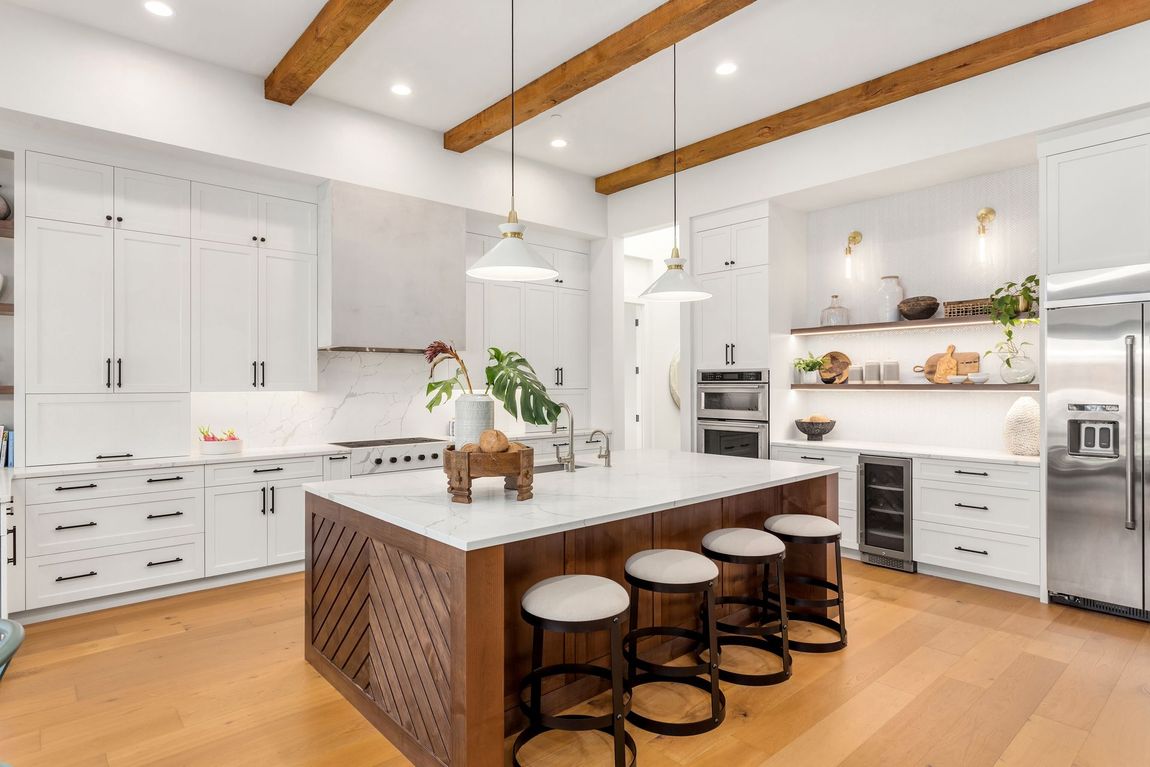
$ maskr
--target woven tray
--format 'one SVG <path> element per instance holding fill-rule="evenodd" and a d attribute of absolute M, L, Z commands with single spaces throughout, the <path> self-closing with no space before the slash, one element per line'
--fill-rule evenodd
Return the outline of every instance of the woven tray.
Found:
<path fill-rule="evenodd" d="M 987 298 L 975 299 L 957 301 L 943 301 L 944 318 L 949 318 L 972 317 L 990 315 L 991 301 Z"/>

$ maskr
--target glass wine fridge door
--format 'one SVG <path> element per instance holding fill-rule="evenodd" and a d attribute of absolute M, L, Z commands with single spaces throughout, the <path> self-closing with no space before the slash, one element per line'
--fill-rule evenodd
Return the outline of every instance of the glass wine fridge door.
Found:
<path fill-rule="evenodd" d="M 911 516 L 912 510 L 911 487 L 911 459 L 864 455 L 860 457 L 859 486 L 859 544 L 862 552 L 904 562 L 912 562 L 911 537 Z"/>

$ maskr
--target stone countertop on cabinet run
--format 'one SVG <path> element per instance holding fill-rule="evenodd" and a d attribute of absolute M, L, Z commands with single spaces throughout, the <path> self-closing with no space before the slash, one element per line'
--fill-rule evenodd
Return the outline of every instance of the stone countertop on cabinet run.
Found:
<path fill-rule="evenodd" d="M 995 450 L 972 448 L 914 445 L 902 443 L 893 443 L 840 440 L 826 437 L 821 441 L 811 441 L 804 439 L 786 439 L 772 440 L 772 445 L 781 447 L 838 450 L 888 456 L 929 458 L 947 460 L 958 460 L 999 463 L 1023 466 L 1032 466 L 1036 468 L 1040 466 L 1040 456 L 1020 456 L 1011 454 L 1003 450 Z"/>
<path fill-rule="evenodd" d="M 535 474 L 533 500 L 517 502 L 513 494 L 504 490 L 501 477 L 474 480 L 472 505 L 452 503 L 444 473 L 436 471 L 395 473 L 304 485 L 306 492 L 462 550 L 473 550 L 533 538 L 821 477 L 838 473 L 836 467 L 815 467 L 792 462 L 751 459 L 662 450 L 614 451 L 610 469 L 588 458 L 577 471 Z"/>

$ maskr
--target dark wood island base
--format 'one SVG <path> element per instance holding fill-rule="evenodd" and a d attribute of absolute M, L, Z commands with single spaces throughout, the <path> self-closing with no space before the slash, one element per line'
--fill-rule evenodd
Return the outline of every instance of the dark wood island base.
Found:
<path fill-rule="evenodd" d="M 306 604 L 306 660 L 415 764 L 490 767 L 504 764 L 504 737 L 521 727 L 516 697 L 520 678 L 529 670 L 531 631 L 520 617 L 520 597 L 536 581 L 566 573 L 600 574 L 622 583 L 624 564 L 629 555 L 648 548 L 677 548 L 699 551 L 703 535 L 720 527 L 760 527 L 767 517 L 783 513 L 812 513 L 837 521 L 837 477 L 833 474 L 771 488 L 466 552 L 308 493 L 307 499 Z M 639 610 L 641 622 L 689 626 L 696 622 L 698 606 L 689 596 L 642 593 Z M 607 635 L 548 635 L 544 654 L 553 661 L 606 663 Z M 561 709 L 597 694 L 600 680 L 588 678 L 565 683 L 561 677 L 547 689 L 547 706 Z M 824 577 L 834 568 L 822 547 L 804 546 L 787 552 L 787 572 Z M 722 592 L 729 594 L 750 593 L 747 568 L 722 567 Z M 645 654 L 668 657 L 684 652 L 685 647 L 669 643 L 644 649 Z"/>

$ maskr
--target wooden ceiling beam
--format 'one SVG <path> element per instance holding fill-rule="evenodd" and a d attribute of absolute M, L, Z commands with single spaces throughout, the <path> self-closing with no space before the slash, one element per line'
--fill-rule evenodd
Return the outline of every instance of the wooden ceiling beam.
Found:
<path fill-rule="evenodd" d="M 515 125 L 520 124 L 552 108 L 745 7 L 755 0 L 670 0 L 635 21 L 517 90 L 515 94 Z M 465 152 L 511 129 L 511 97 L 508 96 L 444 133 L 444 148 L 458 152 Z"/>
<path fill-rule="evenodd" d="M 680 148 L 678 152 L 678 170 L 692 168 L 986 73 L 1130 26 L 1150 20 L 1150 0 L 1095 0 L 801 105 Z M 673 153 L 669 152 L 597 178 L 596 191 L 608 195 L 670 175 L 674 169 Z"/>
<path fill-rule="evenodd" d="M 265 99 L 289 105 L 294 104 L 384 10 L 391 4 L 392 0 L 329 0 L 265 80 Z"/>

